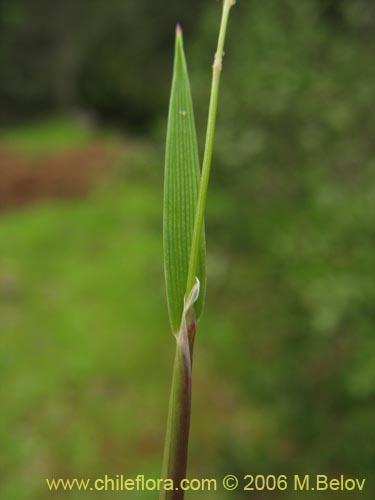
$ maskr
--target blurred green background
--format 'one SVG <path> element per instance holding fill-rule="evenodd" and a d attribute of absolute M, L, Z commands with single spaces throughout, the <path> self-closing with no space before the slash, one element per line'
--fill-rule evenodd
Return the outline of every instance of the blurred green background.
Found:
<path fill-rule="evenodd" d="M 146 0 L 2 0 L 0 7 L 0 404 L 0 497 L 9 500 L 27 500 L 96 498 L 93 493 L 49 493 L 44 478 L 101 477 L 105 474 L 159 477 L 174 349 L 166 309 L 162 261 L 162 199 L 164 142 L 172 65 L 175 22 L 183 24 L 201 150 L 203 143 L 211 74 L 221 3 L 215 0 L 150 2 Z M 374 35 L 370 0 L 239 0 L 231 16 L 222 83 L 215 153 L 207 211 L 208 289 L 205 313 L 197 335 L 189 476 L 220 478 L 227 474 L 323 474 L 367 478 L 365 492 L 304 494 L 289 490 L 285 493 L 189 493 L 191 499 L 269 498 L 372 499 L 371 471 L 373 466 L 374 306 L 373 246 L 375 165 L 373 145 Z M 128 493 L 129 498 L 156 498 L 155 493 Z M 97 498 L 117 498 L 125 493 L 101 492 Z"/>

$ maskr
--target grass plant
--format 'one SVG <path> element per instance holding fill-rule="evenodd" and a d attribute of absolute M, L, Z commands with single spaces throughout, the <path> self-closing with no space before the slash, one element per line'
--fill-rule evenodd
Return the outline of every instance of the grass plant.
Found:
<path fill-rule="evenodd" d="M 177 488 L 186 475 L 187 468 L 191 405 L 192 373 L 193 350 L 197 324 L 202 312 L 205 292 L 205 248 L 204 217 L 214 141 L 216 119 L 225 40 L 230 10 L 235 3 L 235 0 L 224 0 L 217 48 L 214 59 L 211 91 L 205 147 L 201 171 L 200 168 L 193 107 L 186 61 L 184 53 L 182 29 L 178 24 L 176 31 L 174 69 L 169 111 L 167 136 L 164 193 L 164 263 L 168 306 L 171 328 L 176 340 L 176 351 L 172 382 L 162 473 L 163 479 L 171 479 Z M 184 490 L 175 488 L 170 491 L 161 491 L 160 500 L 180 500 L 184 498 Z"/>

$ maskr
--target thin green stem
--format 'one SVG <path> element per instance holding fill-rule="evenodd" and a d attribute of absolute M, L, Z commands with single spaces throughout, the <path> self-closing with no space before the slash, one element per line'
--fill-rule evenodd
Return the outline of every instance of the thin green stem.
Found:
<path fill-rule="evenodd" d="M 201 178 L 194 224 L 192 243 L 190 255 L 188 275 L 186 292 L 185 296 L 188 296 L 195 282 L 195 278 L 197 270 L 198 258 L 206 204 L 207 192 L 210 173 L 214 141 L 220 81 L 224 51 L 224 46 L 230 10 L 235 3 L 235 0 L 224 0 L 222 17 L 217 48 L 215 55 L 213 67 L 213 74 L 207 126 L 206 139 L 202 168 Z"/>
<path fill-rule="evenodd" d="M 192 375 L 192 364 L 194 341 L 196 329 L 196 321 L 194 311 L 192 307 L 199 294 L 199 282 L 196 282 L 189 297 L 185 300 L 180 330 L 176 337 L 176 352 L 171 391 L 163 463 L 162 480 L 172 480 L 176 488 L 162 488 L 160 492 L 160 500 L 184 500 L 184 491 L 180 487 L 182 480 L 186 478 L 190 424 Z"/>
<path fill-rule="evenodd" d="M 176 352 L 173 373 L 172 386 L 169 405 L 169 409 L 163 463 L 162 479 L 172 480 L 174 485 L 178 488 L 182 481 L 186 476 L 191 407 L 191 353 L 187 336 L 184 331 L 180 333 L 176 340 Z M 165 490 L 163 487 L 160 492 L 160 500 L 183 500 L 184 496 L 184 491 L 180 489 Z"/>

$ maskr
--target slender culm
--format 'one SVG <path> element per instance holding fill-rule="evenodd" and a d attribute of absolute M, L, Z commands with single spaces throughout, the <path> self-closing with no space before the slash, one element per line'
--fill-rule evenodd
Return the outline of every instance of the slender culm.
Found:
<path fill-rule="evenodd" d="M 191 404 L 192 372 L 192 357 L 197 324 L 202 312 L 205 287 L 205 249 L 204 218 L 214 139 L 220 80 L 225 39 L 230 10 L 235 0 L 224 0 L 217 50 L 214 57 L 212 82 L 205 147 L 202 166 L 200 170 L 192 99 L 186 62 L 183 46 L 182 28 L 177 24 L 173 77 L 169 109 L 166 149 L 164 188 L 164 213 L 163 228 L 164 262 L 167 298 L 171 327 L 176 340 L 176 352 L 173 373 L 163 463 L 162 479 L 172 480 L 173 487 L 169 485 L 160 492 L 160 500 L 183 500 L 185 491 L 178 487 L 186 476 L 187 467 Z"/>

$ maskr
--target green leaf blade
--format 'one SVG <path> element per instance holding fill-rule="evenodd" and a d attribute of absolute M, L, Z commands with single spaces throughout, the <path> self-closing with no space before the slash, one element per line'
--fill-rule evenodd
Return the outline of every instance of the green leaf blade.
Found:
<path fill-rule="evenodd" d="M 172 331 L 176 334 L 179 329 L 183 310 L 185 293 L 187 284 L 189 261 L 200 178 L 199 160 L 193 107 L 186 61 L 184 53 L 181 29 L 177 26 L 173 78 L 169 110 L 166 151 L 164 186 L 164 232 L 163 236 L 164 248 L 164 264 L 168 307 Z M 205 245 L 203 228 L 202 233 L 198 263 L 197 276 L 200 281 L 201 289 L 199 297 L 194 307 L 197 320 L 202 312 L 205 287 Z"/>

